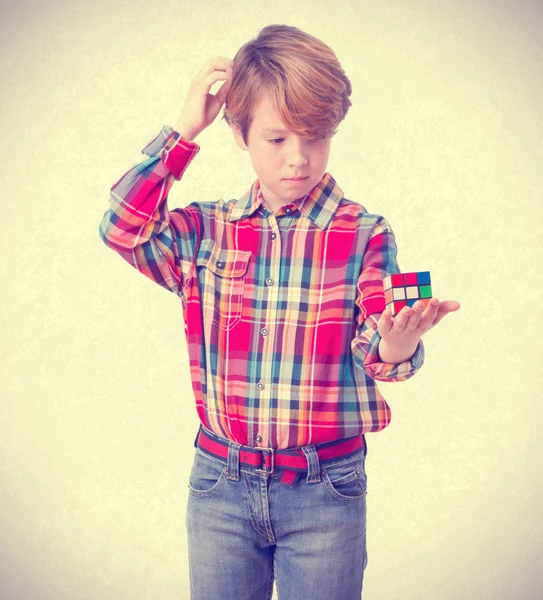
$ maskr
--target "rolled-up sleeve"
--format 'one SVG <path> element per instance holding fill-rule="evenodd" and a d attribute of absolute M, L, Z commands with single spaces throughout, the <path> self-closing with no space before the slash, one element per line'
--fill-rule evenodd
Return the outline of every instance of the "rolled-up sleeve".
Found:
<path fill-rule="evenodd" d="M 379 216 L 374 226 L 365 250 L 360 274 L 358 279 L 356 304 L 358 308 L 356 334 L 351 343 L 354 364 L 363 369 L 368 376 L 375 380 L 389 382 L 406 380 L 413 376 L 421 367 L 424 362 L 424 346 L 421 338 L 412 358 L 400 363 L 385 363 L 380 361 L 378 349 L 381 338 L 377 326 L 378 320 L 386 307 L 384 294 L 383 279 L 389 274 L 400 273 L 397 258 L 397 249 L 394 234 L 389 224 L 384 218 Z"/>
<path fill-rule="evenodd" d="M 159 134 L 141 150 L 148 158 L 132 166 L 111 188 L 108 208 L 104 214 L 99 227 L 99 235 L 103 242 L 144 275 L 173 293 L 180 294 L 185 280 L 193 264 L 198 242 L 198 232 L 201 227 L 201 214 L 197 203 L 193 202 L 186 207 L 169 210 L 167 200 L 170 189 L 175 180 L 179 180 L 200 149 L 195 142 L 186 140 L 169 126 L 164 126 Z"/>

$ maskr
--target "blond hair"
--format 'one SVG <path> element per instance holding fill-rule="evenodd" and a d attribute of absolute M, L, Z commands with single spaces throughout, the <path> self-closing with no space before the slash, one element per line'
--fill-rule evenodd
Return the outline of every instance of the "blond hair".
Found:
<path fill-rule="evenodd" d="M 349 97 L 352 91 L 351 84 L 332 49 L 317 38 L 293 26 L 281 25 L 270 25 L 263 28 L 256 37 L 242 46 L 235 55 L 231 85 L 226 98 L 223 117 L 229 125 L 236 124 L 240 129 L 246 145 L 254 106 L 265 94 L 269 97 L 287 128 L 299 135 L 311 138 L 334 134 L 338 125 L 345 117 L 351 104 Z"/>

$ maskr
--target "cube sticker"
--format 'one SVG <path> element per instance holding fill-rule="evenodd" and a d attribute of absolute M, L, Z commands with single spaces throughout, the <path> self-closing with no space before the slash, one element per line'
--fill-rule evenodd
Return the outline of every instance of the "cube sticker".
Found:
<path fill-rule="evenodd" d="M 423 272 L 416 272 L 392 274 L 385 277 L 383 281 L 386 307 L 390 309 L 393 316 L 397 315 L 404 306 L 412 307 L 417 300 L 421 300 L 426 308 L 432 297 L 430 273 L 428 270 Z"/>

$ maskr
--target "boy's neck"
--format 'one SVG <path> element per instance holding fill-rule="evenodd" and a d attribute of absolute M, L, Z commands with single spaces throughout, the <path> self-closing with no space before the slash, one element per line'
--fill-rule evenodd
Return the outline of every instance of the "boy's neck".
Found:
<path fill-rule="evenodd" d="M 263 204 L 263 205 L 275 215 L 283 205 L 284 206 L 289 203 L 287 202 L 279 202 L 277 203 L 271 202 L 265 199 L 263 195 L 262 194 Z"/>

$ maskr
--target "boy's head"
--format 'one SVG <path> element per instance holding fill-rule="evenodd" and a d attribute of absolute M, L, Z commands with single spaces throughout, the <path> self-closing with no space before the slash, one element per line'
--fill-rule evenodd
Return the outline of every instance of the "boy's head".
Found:
<path fill-rule="evenodd" d="M 241 47 L 234 58 L 233 74 L 224 109 L 224 117 L 229 126 L 236 125 L 241 132 L 243 140 L 247 145 L 254 106 L 263 95 L 268 95 L 288 129 L 304 137 L 319 137 L 333 134 L 339 124 L 345 117 L 350 106 L 351 84 L 332 49 L 321 41 L 293 26 L 281 25 L 269 25 L 261 30 L 258 36 Z"/>
<path fill-rule="evenodd" d="M 332 49 L 316 38 L 295 27 L 283 25 L 271 25 L 262 29 L 257 37 L 241 47 L 234 58 L 233 73 L 224 108 L 224 118 L 232 129 L 238 146 L 248 151 L 260 181 L 264 197 L 276 206 L 304 195 L 322 178 L 328 158 L 331 140 L 339 124 L 345 117 L 350 106 L 351 84 Z M 304 185 L 288 182 L 285 178 L 308 175 Z M 278 128 L 285 131 L 268 131 Z"/>

